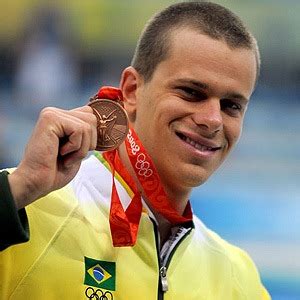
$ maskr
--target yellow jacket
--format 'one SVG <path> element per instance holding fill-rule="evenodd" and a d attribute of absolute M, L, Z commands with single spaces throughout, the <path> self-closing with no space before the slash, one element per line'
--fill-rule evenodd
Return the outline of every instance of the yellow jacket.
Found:
<path fill-rule="evenodd" d="M 150 300 L 154 299 L 175 300 L 235 300 L 241 299 L 256 300 L 271 299 L 262 285 L 255 265 L 244 251 L 228 243 L 204 226 L 198 218 L 194 215 L 194 227 L 187 229 L 176 246 L 172 249 L 166 264 L 166 277 L 160 276 L 161 265 L 157 248 L 156 226 L 145 210 L 142 215 L 137 243 L 134 247 L 113 248 L 108 221 L 111 189 L 111 174 L 102 158 L 98 155 L 84 161 L 79 172 L 69 185 L 42 198 L 26 208 L 30 227 L 30 242 L 10 247 L 0 253 L 0 299 L 44 299 L 71 299 Z M 131 192 L 120 177 L 116 176 L 119 195 L 125 205 L 130 200 Z M 168 284 L 168 291 L 162 292 L 163 285 Z"/>

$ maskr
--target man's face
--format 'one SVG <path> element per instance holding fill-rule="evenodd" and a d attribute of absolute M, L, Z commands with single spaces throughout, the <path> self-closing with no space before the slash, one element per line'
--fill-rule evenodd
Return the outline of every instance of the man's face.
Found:
<path fill-rule="evenodd" d="M 254 86 L 256 74 L 256 64 L 254 52 L 244 48 L 232 49 L 223 41 L 213 39 L 187 28 L 175 30 L 171 35 L 171 45 L 167 59 L 158 65 L 150 81 L 145 83 L 141 80 L 137 87 L 134 128 L 151 156 L 157 168 L 163 183 L 175 190 L 188 191 L 192 188 L 201 184 L 217 169 L 224 160 L 239 138 L 248 101 Z"/>

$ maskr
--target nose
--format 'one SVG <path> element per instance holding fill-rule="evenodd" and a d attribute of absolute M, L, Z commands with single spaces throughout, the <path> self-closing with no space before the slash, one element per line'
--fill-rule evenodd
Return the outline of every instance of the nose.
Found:
<path fill-rule="evenodd" d="M 214 134 L 223 129 L 223 119 L 221 107 L 219 99 L 216 99 L 210 98 L 203 101 L 197 103 L 197 107 L 192 116 L 194 122 L 205 132 L 209 134 Z"/>

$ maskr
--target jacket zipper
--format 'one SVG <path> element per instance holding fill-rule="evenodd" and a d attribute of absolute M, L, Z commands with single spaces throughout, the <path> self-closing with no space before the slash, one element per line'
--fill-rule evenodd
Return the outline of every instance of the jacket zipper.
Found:
<path fill-rule="evenodd" d="M 160 275 L 161 290 L 164 294 L 167 290 L 168 292 L 168 288 L 167 273 L 167 267 L 165 266 L 161 266 L 159 271 Z"/>
<path fill-rule="evenodd" d="M 158 261 L 159 268 L 158 285 L 158 300 L 163 300 L 164 298 L 164 293 L 168 291 L 168 286 L 167 271 L 172 258 L 177 248 L 182 242 L 185 238 L 191 232 L 192 228 L 188 228 L 176 242 L 173 242 L 169 250 L 168 251 L 166 256 L 163 261 L 161 260 L 160 251 L 160 239 L 158 231 L 157 225 L 153 220 L 152 222 L 154 227 L 155 237 L 156 246 Z"/>

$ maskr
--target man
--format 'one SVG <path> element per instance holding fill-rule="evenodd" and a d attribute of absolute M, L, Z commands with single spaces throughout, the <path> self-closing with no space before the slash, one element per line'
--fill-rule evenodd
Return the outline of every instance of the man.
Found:
<path fill-rule="evenodd" d="M 127 140 L 111 155 L 98 153 L 82 162 L 89 150 L 95 149 L 97 140 L 97 120 L 91 108 L 87 106 L 68 111 L 51 108 L 42 111 L 22 160 L 17 169 L 9 175 L 1 172 L 1 235 L 2 241 L 0 290 L 2 299 L 87 299 L 252 299 L 271 299 L 260 281 L 255 265 L 244 251 L 229 244 L 204 226 L 196 216 L 192 217 L 188 201 L 192 188 L 201 185 L 222 163 L 239 138 L 245 112 L 259 73 L 259 54 L 255 40 L 237 17 L 221 6 L 205 2 L 188 2 L 172 5 L 154 17 L 143 32 L 130 67 L 123 71 L 120 87 L 131 127 Z M 30 240 L 23 244 L 13 245 L 27 240 L 27 212 L 30 228 Z M 140 156 L 132 163 L 137 152 Z"/>

